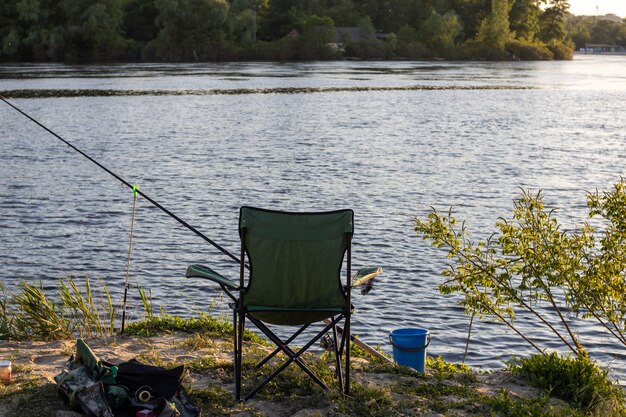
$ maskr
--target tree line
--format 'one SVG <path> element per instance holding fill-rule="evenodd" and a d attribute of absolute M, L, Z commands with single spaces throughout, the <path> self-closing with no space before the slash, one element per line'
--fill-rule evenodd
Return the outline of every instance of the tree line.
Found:
<path fill-rule="evenodd" d="M 626 48 L 626 19 L 622 19 L 614 15 L 607 15 L 605 16 L 570 16 L 566 21 L 566 28 L 577 49 L 583 48 L 590 44 L 603 44 L 621 46 Z"/>
<path fill-rule="evenodd" d="M 575 46 L 566 29 L 569 6 L 567 0 L 185 0 L 8 0 L 0 3 L 0 60 L 18 62 L 32 61 L 89 62 L 143 61 L 150 62 L 338 59 L 348 57 L 367 59 L 510 59 L 569 59 Z M 356 37 L 334 29 L 340 27 L 358 28 Z"/>

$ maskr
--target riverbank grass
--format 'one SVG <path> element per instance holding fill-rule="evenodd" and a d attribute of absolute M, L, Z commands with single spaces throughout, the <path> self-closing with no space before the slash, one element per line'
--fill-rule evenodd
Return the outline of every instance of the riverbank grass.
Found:
<path fill-rule="evenodd" d="M 333 416 L 445 415 L 456 416 L 624 416 L 623 401 L 607 408 L 607 403 L 583 403 L 581 395 L 589 389 L 571 390 L 571 398 L 559 395 L 550 383 L 544 388 L 533 388 L 523 372 L 529 371 L 539 375 L 542 369 L 519 364 L 520 371 L 477 372 L 465 366 L 448 363 L 441 358 L 429 358 L 426 371 L 423 375 L 404 367 L 393 366 L 354 350 L 352 390 L 350 396 L 343 396 L 337 389 L 332 369 L 333 359 L 328 355 L 305 354 L 304 359 L 332 389 L 324 392 L 296 367 L 289 367 L 252 400 L 245 403 L 234 402 L 232 391 L 233 375 L 230 338 L 218 336 L 230 324 L 208 319 L 185 319 L 169 316 L 143 320 L 132 324 L 127 334 L 88 339 L 88 343 L 99 357 L 115 362 L 136 358 L 145 363 L 168 367 L 185 363 L 187 370 L 183 383 L 196 403 L 202 408 L 203 415 L 277 416 L 306 415 Z M 0 354 L 14 362 L 14 383 L 0 387 L 0 414 L 9 417 L 20 416 L 23 409 L 39 409 L 42 417 L 54 416 L 65 407 L 58 397 L 51 379 L 74 349 L 74 339 L 48 342 L 0 342 Z M 250 336 L 245 342 L 244 389 L 253 385 L 279 365 L 276 361 L 259 371 L 253 367 L 272 347 Z M 606 387 L 607 380 L 593 378 L 584 382 L 594 384 L 593 388 Z M 550 369 L 552 373 L 567 372 L 556 362 Z M 159 335 L 152 332 L 155 327 L 160 329 Z M 591 362 L 588 369 L 598 369 Z M 194 329 L 188 333 L 181 329 Z"/>
<path fill-rule="evenodd" d="M 552 355 L 522 359 L 505 370 L 490 372 L 478 372 L 465 366 L 446 362 L 441 358 L 428 358 L 427 371 L 423 374 L 370 357 L 355 346 L 353 350 L 351 395 L 343 396 L 337 388 L 333 369 L 334 361 L 330 355 L 305 353 L 303 360 L 333 389 L 324 392 L 297 367 L 289 367 L 270 383 L 253 400 L 243 403 L 233 400 L 232 324 L 204 313 L 194 318 L 182 318 L 161 313 L 155 316 L 150 310 L 144 319 L 129 323 L 123 335 L 116 335 L 109 324 L 92 329 L 92 333 L 101 333 L 87 338 L 87 342 L 98 356 L 115 364 L 135 358 L 145 363 L 167 367 L 184 364 L 187 369 L 182 383 L 205 415 L 274 416 L 387 416 L 391 415 L 466 416 L 625 416 L 623 393 L 593 361 L 580 362 Z M 42 417 L 55 416 L 66 408 L 57 396 L 52 378 L 75 349 L 75 336 L 66 336 L 67 329 L 85 332 L 85 324 L 74 323 L 93 310 L 78 308 L 68 324 L 54 317 L 49 321 L 40 312 L 45 311 L 56 314 L 68 305 L 68 301 L 54 301 L 34 287 L 23 284 L 17 296 L 5 293 L 0 310 L 0 323 L 11 330 L 0 342 L 0 358 L 13 361 L 14 381 L 8 385 L 0 385 L 0 415 L 8 417 L 22 416 L 25 409 L 38 410 L 37 415 Z M 278 367 L 282 358 L 276 358 L 258 371 L 254 365 L 273 348 L 249 331 L 245 336 L 244 390 Z M 13 325 L 15 317 L 43 321 L 34 325 L 41 330 L 47 321 L 61 325 L 50 327 L 54 331 L 47 335 L 20 326 L 21 334 Z M 20 302 L 31 297 L 44 305 Z M 96 301 L 83 293 L 82 297 L 88 305 Z"/>

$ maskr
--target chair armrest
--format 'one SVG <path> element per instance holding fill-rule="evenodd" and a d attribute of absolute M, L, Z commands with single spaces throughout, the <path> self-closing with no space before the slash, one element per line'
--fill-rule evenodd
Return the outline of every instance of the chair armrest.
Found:
<path fill-rule="evenodd" d="M 233 281 L 223 276 L 211 269 L 207 267 L 200 265 L 195 264 L 188 267 L 186 273 L 186 277 L 189 278 L 195 277 L 199 278 L 208 279 L 228 288 L 234 290 L 238 290 L 239 286 Z"/>
<path fill-rule="evenodd" d="M 353 288 L 362 285 L 366 283 L 377 276 L 383 273 L 383 269 L 379 267 L 370 267 L 364 268 L 359 269 L 353 278 L 351 287 Z"/>

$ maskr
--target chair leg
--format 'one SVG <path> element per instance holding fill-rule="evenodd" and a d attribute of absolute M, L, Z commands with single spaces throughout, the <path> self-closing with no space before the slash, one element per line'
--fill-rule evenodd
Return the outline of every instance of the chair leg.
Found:
<path fill-rule="evenodd" d="M 350 311 L 348 311 L 346 315 L 344 334 L 346 338 L 346 350 L 345 379 L 345 386 L 344 393 L 349 396 L 350 390 L 350 344 L 351 340 L 350 333 Z"/>
<path fill-rule="evenodd" d="M 240 398 L 240 393 L 238 387 L 237 378 L 236 380 L 238 366 L 237 365 L 238 352 L 237 333 L 237 317 L 236 310 L 233 309 L 233 374 L 235 378 L 235 397 L 238 402 Z"/>
<path fill-rule="evenodd" d="M 273 352 L 266 357 L 260 362 L 256 365 L 256 369 L 260 368 L 278 353 L 281 351 L 281 347 L 277 347 Z M 298 336 L 307 328 L 309 327 L 308 323 L 307 325 L 303 326 L 288 339 L 282 344 L 287 345 L 293 341 Z"/>
<path fill-rule="evenodd" d="M 341 362 L 341 356 L 339 350 L 339 345 L 337 335 L 337 328 L 336 324 L 333 328 L 334 351 L 335 355 L 336 365 L 336 373 L 338 380 L 339 389 L 342 393 L 344 389 L 343 386 L 343 374 Z"/>
<path fill-rule="evenodd" d="M 236 355 L 235 358 L 235 368 L 236 400 L 241 401 L 242 380 L 242 359 L 243 341 L 243 337 L 245 326 L 245 315 L 235 312 L 235 320 L 236 328 L 235 335 L 236 333 L 235 344 Z"/>
<path fill-rule="evenodd" d="M 284 363 L 254 389 L 245 396 L 244 400 L 247 401 L 256 395 L 263 387 L 292 363 L 292 362 L 298 364 L 304 372 L 308 375 L 319 385 L 325 390 L 329 389 L 327 385 L 316 376 L 313 372 L 309 370 L 299 357 L 316 342 L 317 342 L 322 335 L 330 329 L 326 329 L 311 340 L 297 352 L 294 353 L 289 347 L 282 346 L 283 350 L 289 357 Z M 281 342 L 268 328 L 269 333 L 265 334 L 271 338 L 274 343 Z M 264 333 L 265 333 L 265 329 L 261 329 Z M 273 339 L 278 339 L 277 341 Z"/>
<path fill-rule="evenodd" d="M 338 318 L 333 319 L 328 325 L 297 352 L 294 352 L 290 347 L 285 345 L 280 338 L 273 333 L 266 325 L 252 317 L 247 318 L 256 326 L 274 343 L 288 356 L 287 360 L 275 371 L 244 397 L 244 402 L 251 398 L 265 386 L 270 381 L 292 363 L 297 365 L 315 382 L 327 391 L 329 387 L 313 373 L 299 357 L 305 352 L 326 333 L 337 324 L 340 319 Z"/>
<path fill-rule="evenodd" d="M 329 388 L 311 371 L 300 357 L 309 347 L 313 345 L 324 334 L 329 330 L 330 326 L 328 326 L 296 353 L 277 336 L 263 323 L 250 317 L 249 318 L 262 332 L 288 356 L 287 365 L 293 362 L 297 365 L 325 390 Z M 276 374 L 277 374 L 284 369 L 282 366 Z"/>

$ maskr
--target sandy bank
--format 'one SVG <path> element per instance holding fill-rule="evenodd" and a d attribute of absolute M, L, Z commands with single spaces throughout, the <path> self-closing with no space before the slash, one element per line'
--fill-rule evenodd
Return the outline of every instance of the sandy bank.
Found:
<path fill-rule="evenodd" d="M 314 385 L 298 370 L 292 370 L 275 384 L 271 384 L 255 399 L 243 404 L 234 402 L 232 398 L 232 378 L 231 341 L 180 333 L 148 338 L 117 336 L 87 340 L 95 353 L 102 359 L 116 363 L 136 358 L 143 362 L 166 366 L 184 363 L 188 366 L 184 384 L 203 410 L 203 415 L 299 416 L 354 415 L 418 415 L 433 416 L 446 415 L 463 416 L 491 414 L 490 403 L 492 399 L 504 396 L 514 402 L 533 401 L 543 395 L 539 390 L 526 386 L 504 371 L 489 373 L 465 373 L 428 369 L 426 375 L 415 375 L 362 358 L 355 358 L 353 364 L 353 398 L 343 398 L 336 392 L 324 392 Z M 10 417 L 23 415 L 62 416 L 67 409 L 56 395 L 53 379 L 74 350 L 74 340 L 48 342 L 14 342 L 0 341 L 0 358 L 13 361 L 13 383 L 0 388 L 0 417 Z M 269 349 L 262 345 L 248 343 L 248 349 L 254 357 Z M 310 356 L 306 361 L 317 361 L 317 357 Z M 35 414 L 24 412 L 38 410 Z"/>

